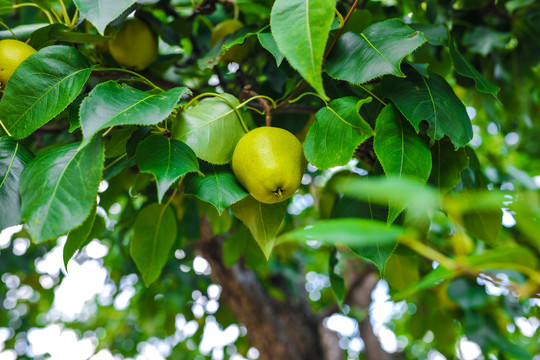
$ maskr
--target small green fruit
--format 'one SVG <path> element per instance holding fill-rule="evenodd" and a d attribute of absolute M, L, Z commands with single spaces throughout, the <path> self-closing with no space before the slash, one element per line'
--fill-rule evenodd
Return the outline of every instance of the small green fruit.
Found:
<path fill-rule="evenodd" d="M 305 167 L 305 159 L 300 141 L 291 133 L 283 129 L 272 127 L 260 127 L 249 132 L 241 138 L 234 150 L 232 161 L 232 169 L 238 180 L 255 199 L 263 203 L 272 204 L 286 200 L 292 196 L 300 186 Z"/>
<path fill-rule="evenodd" d="M 158 40 L 156 35 L 147 24 L 137 18 L 133 18 L 125 21 L 115 38 L 108 41 L 109 50 L 112 56 L 118 63 L 135 70 L 142 70 L 148 67 L 154 60 L 158 53 Z"/>
<path fill-rule="evenodd" d="M 5 86 L 17 67 L 19 66 L 21 62 L 37 51 L 26 43 L 16 40 L 7 39 L 0 41 L 0 83 Z"/>
<path fill-rule="evenodd" d="M 243 25 L 240 21 L 232 19 L 228 19 L 215 26 L 212 31 L 210 41 L 213 48 L 220 40 L 229 35 L 241 29 Z M 227 62 L 239 62 L 243 60 L 248 54 L 250 44 L 248 39 L 244 44 L 236 45 L 229 49 L 222 57 L 222 61 Z"/>

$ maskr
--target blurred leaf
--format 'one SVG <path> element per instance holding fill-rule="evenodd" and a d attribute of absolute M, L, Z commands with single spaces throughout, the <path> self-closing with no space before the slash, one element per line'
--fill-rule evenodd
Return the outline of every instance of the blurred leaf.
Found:
<path fill-rule="evenodd" d="M 413 295 L 422 290 L 425 290 L 431 288 L 444 280 L 453 278 L 460 274 L 456 271 L 451 271 L 439 265 L 437 268 L 433 270 L 428 274 L 424 276 L 417 282 L 401 290 L 397 293 L 392 296 L 392 300 L 396 302 L 410 298 Z"/>
<path fill-rule="evenodd" d="M 81 53 L 74 48 L 66 46 L 49 46 L 30 56 L 19 65 L 10 79 L 0 103 L 0 114 L 2 114 L 2 121 L 9 132 L 17 139 L 25 138 L 63 111 L 79 94 L 91 73 L 92 67 Z M 4 133 L 0 128 L 0 134 Z"/>
<path fill-rule="evenodd" d="M 225 240 L 223 247 L 223 252 L 224 262 L 228 267 L 232 267 L 243 254 L 244 256 L 244 261 L 250 268 L 254 269 L 265 266 L 266 262 L 266 258 L 261 249 L 253 237 L 249 229 L 245 225 L 240 224 L 239 228 Z"/>
<path fill-rule="evenodd" d="M 228 163 L 231 159 L 236 145 L 245 132 L 239 118 L 230 104 L 219 98 L 215 97 L 202 99 L 197 105 L 181 111 L 173 127 L 172 134 L 172 138 L 180 140 L 186 143 L 195 153 L 197 157 L 210 163 L 219 165 Z M 233 95 L 227 94 L 221 95 L 226 98 L 233 106 L 239 105 L 239 101 Z"/>
<path fill-rule="evenodd" d="M 264 48 L 271 53 L 274 57 L 276 61 L 276 65 L 279 67 L 284 58 L 283 54 L 280 52 L 274 39 L 272 33 L 259 33 L 258 36 L 259 41 L 262 47 Z"/>
<path fill-rule="evenodd" d="M 34 155 L 23 145 L 15 141 L 9 137 L 0 137 L 0 231 L 11 226 L 21 224 L 20 215 L 20 203 L 19 186 L 21 174 Z"/>
<path fill-rule="evenodd" d="M 420 32 L 412 30 L 400 19 L 390 19 L 370 26 L 360 34 L 349 32 L 342 35 L 338 40 L 328 59 L 326 66 L 329 75 L 336 79 L 345 80 L 355 84 L 361 84 L 386 74 L 390 74 L 400 77 L 406 77 L 400 68 L 401 60 L 423 44 L 426 40 Z"/>
<path fill-rule="evenodd" d="M 392 176 L 399 179 L 404 178 L 409 178 L 421 184 L 426 183 L 431 170 L 431 154 L 427 145 L 423 139 L 415 133 L 412 127 L 401 119 L 401 115 L 392 104 L 388 104 L 380 113 L 376 121 L 374 141 L 374 150 L 387 176 Z M 404 207 L 398 206 L 397 202 L 390 201 L 389 206 L 388 222 L 392 223 L 402 211 Z"/>
<path fill-rule="evenodd" d="M 463 278 L 459 278 L 452 281 L 449 285 L 448 290 L 448 294 L 450 298 L 454 300 L 459 304 L 461 308 L 465 310 L 476 309 L 481 307 L 487 302 L 488 296 L 484 288 L 476 283 Z"/>
<path fill-rule="evenodd" d="M 523 246 L 502 246 L 495 249 L 490 249 L 480 254 L 472 255 L 466 258 L 471 264 L 481 266 L 479 265 L 486 266 L 490 264 L 509 264 L 522 265 L 533 269 L 538 266 L 539 260 L 531 250 Z"/>
<path fill-rule="evenodd" d="M 270 255 L 275 243 L 276 237 L 282 221 L 286 213 L 287 207 L 287 202 L 282 202 L 274 204 L 268 204 L 260 203 L 251 196 L 249 196 L 231 207 L 234 216 L 241 220 L 248 228 L 260 247 L 266 258 L 269 259 Z"/>
<path fill-rule="evenodd" d="M 201 176 L 191 175 L 184 180 L 185 193 L 194 195 L 198 198 L 213 205 L 220 215 L 225 209 L 231 205 L 236 203 L 245 198 L 248 194 L 239 184 L 231 170 L 228 166 L 220 166 L 210 165 L 203 169 L 205 175 Z"/>
<path fill-rule="evenodd" d="M 121 85 L 114 81 L 108 81 L 95 87 L 83 101 L 80 108 L 81 125 L 84 139 L 83 144 L 88 143 L 96 133 L 103 129 L 113 126 L 124 125 L 154 125 L 164 120 L 170 115 L 182 96 L 191 93 L 186 87 L 179 87 L 157 94 L 152 95 L 125 85 Z"/>
<path fill-rule="evenodd" d="M 532 242 L 540 251 L 540 240 L 538 236 L 540 233 L 540 191 L 526 191 L 518 194 L 515 201 L 510 205 L 510 209 L 513 210 L 517 226 L 520 230 L 522 232 L 528 236 L 530 242 Z"/>
<path fill-rule="evenodd" d="M 341 311 L 343 311 L 343 303 L 345 299 L 346 291 L 345 282 L 342 276 L 335 273 L 335 268 L 338 263 L 337 255 L 337 251 L 335 247 L 330 251 L 329 258 L 328 270 L 331 287 L 335 296 Z"/>
<path fill-rule="evenodd" d="M 132 134 L 134 132 L 138 129 L 134 126 L 128 126 L 128 127 L 117 129 L 113 132 L 111 137 L 106 143 L 105 155 L 106 159 L 113 158 L 124 155 L 126 152 L 126 145 Z"/>
<path fill-rule="evenodd" d="M 403 289 L 417 282 L 420 277 L 419 271 L 418 256 L 404 256 L 394 253 L 388 260 L 386 266 L 386 270 L 384 274 L 384 278 L 392 289 L 399 290 Z"/>
<path fill-rule="evenodd" d="M 79 8 L 81 14 L 93 24 L 101 35 L 104 35 L 106 26 L 121 15 L 126 10 L 136 2 L 136 0 L 117 0 L 113 1 L 101 0 L 74 0 L 75 5 Z"/>
<path fill-rule="evenodd" d="M 431 153 L 433 161 L 433 165 L 429 179 L 429 183 L 436 187 L 440 192 L 441 195 L 445 195 L 449 191 L 459 184 L 461 180 L 461 174 L 466 169 L 469 164 L 469 159 L 464 148 L 456 151 L 450 140 L 446 137 L 436 143 L 431 149 Z"/>
<path fill-rule="evenodd" d="M 433 145 L 435 140 L 441 139 L 445 134 L 449 136 L 456 148 L 464 147 L 471 140 L 473 135 L 471 122 L 464 106 L 448 83 L 440 75 L 429 72 L 430 78 L 424 78 L 417 72 L 413 70 L 408 70 L 406 80 L 393 77 L 384 77 L 382 84 L 384 93 L 388 96 L 401 112 L 411 123 L 418 133 L 420 129 L 420 123 L 425 119 L 429 125 L 428 134 Z"/>
<path fill-rule="evenodd" d="M 166 192 L 173 184 L 177 180 L 181 177 L 190 172 L 196 172 L 202 175 L 199 170 L 199 165 L 194 152 L 186 145 L 181 141 L 164 137 L 159 135 L 151 135 L 140 142 L 136 152 L 136 160 L 139 166 L 140 171 L 150 173 L 155 177 L 157 183 L 158 197 L 159 202 L 161 202 Z"/>
<path fill-rule="evenodd" d="M 454 38 L 450 38 L 449 43 L 449 49 L 456 72 L 461 75 L 468 77 L 474 80 L 477 90 L 482 92 L 492 94 L 495 98 L 500 88 L 487 81 L 487 79 L 475 69 L 465 57 L 458 52 L 455 42 Z"/>
<path fill-rule="evenodd" d="M 147 287 L 158 279 L 169 257 L 172 245 L 175 243 L 177 235 L 177 226 L 176 219 L 172 210 L 169 206 L 153 203 L 143 208 L 138 214 L 134 226 L 134 230 L 130 245 L 130 254 L 141 274 L 144 282 Z"/>
<path fill-rule="evenodd" d="M 468 210 L 463 212 L 461 216 L 463 225 L 468 232 L 477 238 L 492 244 L 497 238 L 501 230 L 503 213 L 501 209 L 503 205 L 500 201 L 500 206 L 495 209 L 479 209 L 476 205 L 477 198 L 472 191 L 465 190 L 459 194 L 459 202 L 463 205 L 468 207 Z"/>
<path fill-rule="evenodd" d="M 463 45 L 467 46 L 470 52 L 481 54 L 485 56 L 493 53 L 498 49 L 503 49 L 511 39 L 511 34 L 494 30 L 488 27 L 478 26 L 467 32 L 463 38 Z"/>
<path fill-rule="evenodd" d="M 335 0 L 313 0 L 309 1 L 297 0 L 276 0 L 272 8 L 270 23 L 273 36 L 279 49 L 294 69 L 298 70 L 300 74 L 323 98 L 327 98 L 323 87 L 321 71 L 325 47 L 334 17 Z"/>
<path fill-rule="evenodd" d="M 96 217 L 97 203 L 94 203 L 89 215 L 84 221 L 81 226 L 69 232 L 63 250 L 63 256 L 64 266 L 67 270 L 69 260 L 72 258 L 76 251 L 81 249 L 89 240 L 89 236 L 92 230 Z"/>
<path fill-rule="evenodd" d="M 431 45 L 440 46 L 447 44 L 447 39 L 448 31 L 446 27 L 442 25 L 436 24 L 419 24 L 413 23 L 415 24 L 408 24 L 411 28 L 422 33 L 422 34 L 427 40 Z"/>
<path fill-rule="evenodd" d="M 304 152 L 306 157 L 309 162 L 320 169 L 324 169 L 347 164 L 351 159 L 356 149 L 360 144 L 373 135 L 373 131 L 363 118 L 359 115 L 358 111 L 363 104 L 371 102 L 372 98 L 370 97 L 361 100 L 355 97 L 345 97 L 333 100 L 325 107 L 319 110 L 316 114 L 317 121 L 311 125 L 306 137 L 304 144 Z"/>
<path fill-rule="evenodd" d="M 39 243 L 61 235 L 81 225 L 88 216 L 96 199 L 97 191 L 102 175 L 104 159 L 104 150 L 101 138 L 98 137 L 88 145 L 81 148 L 79 142 L 54 148 L 41 154 L 30 162 L 21 175 L 20 190 L 22 199 L 21 216 L 29 228 L 29 232 L 34 242 Z"/>

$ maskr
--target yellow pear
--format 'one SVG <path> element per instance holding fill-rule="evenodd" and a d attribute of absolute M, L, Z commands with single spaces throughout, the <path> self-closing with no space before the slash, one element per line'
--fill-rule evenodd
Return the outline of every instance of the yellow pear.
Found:
<path fill-rule="evenodd" d="M 249 132 L 241 138 L 234 150 L 232 161 L 232 169 L 238 180 L 255 199 L 263 203 L 272 204 L 286 200 L 292 196 L 300 186 L 306 163 L 300 141 L 291 133 L 283 129 L 272 127 L 259 127 Z"/>
<path fill-rule="evenodd" d="M 0 82 L 4 87 L 12 75 L 21 62 L 37 51 L 26 43 L 17 40 L 7 39 L 0 41 Z"/>
<path fill-rule="evenodd" d="M 154 60 L 158 53 L 158 40 L 156 35 L 147 24 L 136 18 L 132 18 L 125 21 L 114 39 L 108 41 L 109 52 L 118 63 L 135 70 L 143 70 L 149 66 Z"/>

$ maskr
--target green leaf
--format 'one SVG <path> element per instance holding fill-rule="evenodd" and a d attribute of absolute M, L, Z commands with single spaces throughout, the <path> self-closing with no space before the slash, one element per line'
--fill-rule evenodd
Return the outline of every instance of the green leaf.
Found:
<path fill-rule="evenodd" d="M 534 252 L 533 252 L 528 248 L 524 246 L 518 246 L 506 245 L 494 249 L 490 249 L 480 254 L 467 257 L 467 261 L 474 265 L 482 267 L 489 267 L 489 265 L 500 264 L 513 264 L 528 267 L 533 269 L 538 266 L 539 261 Z"/>
<path fill-rule="evenodd" d="M 8 83 L 0 105 L 0 119 L 12 136 L 18 139 L 25 138 L 64 110 L 79 94 L 91 73 L 92 67 L 81 53 L 73 47 L 65 46 L 49 46 L 30 56 L 19 65 Z"/>
<path fill-rule="evenodd" d="M 97 203 L 94 203 L 89 215 L 84 221 L 81 226 L 69 232 L 66 242 L 63 249 L 63 259 L 65 268 L 67 269 L 68 263 L 73 256 L 77 250 L 79 250 L 86 244 L 92 229 L 96 218 Z"/>
<path fill-rule="evenodd" d="M 447 39 L 448 31 L 446 27 L 442 25 L 422 24 L 410 24 L 409 26 L 415 30 L 420 31 L 431 45 L 441 46 L 447 44 Z"/>
<path fill-rule="evenodd" d="M 502 32 L 491 29 L 493 28 L 482 26 L 478 26 L 467 32 L 463 38 L 463 45 L 467 46 L 470 52 L 479 54 L 486 56 L 495 53 L 497 49 L 504 49 L 512 39 L 512 34 L 507 32 Z"/>
<path fill-rule="evenodd" d="M 464 226 L 468 233 L 480 239 L 492 244 L 494 243 L 498 236 L 502 227 L 502 221 L 503 213 L 501 207 L 503 206 L 502 201 L 497 209 L 481 209 L 476 207 L 475 197 L 471 196 L 476 192 L 473 190 L 464 190 L 458 194 L 460 203 L 468 203 L 468 210 L 463 213 L 461 217 Z"/>
<path fill-rule="evenodd" d="M 451 271 L 447 269 L 442 266 L 438 266 L 438 267 L 422 278 L 417 282 L 401 290 L 393 296 L 392 295 L 392 300 L 397 302 L 398 301 L 404 300 L 410 297 L 419 291 L 431 288 L 440 283 L 444 280 L 452 278 L 460 274 L 458 271 Z"/>
<path fill-rule="evenodd" d="M 400 77 L 406 77 L 400 68 L 400 64 L 404 57 L 411 53 L 426 41 L 425 37 L 419 32 L 411 29 L 400 19 L 391 19 L 386 21 L 377 23 L 370 26 L 361 34 L 350 32 L 343 34 L 338 40 L 326 64 L 327 73 L 336 79 L 345 80 L 355 84 L 361 84 L 386 74 L 390 74 Z"/>
<path fill-rule="evenodd" d="M 20 190 L 22 201 L 21 216 L 29 228 L 29 232 L 34 242 L 39 243 L 61 235 L 81 225 L 88 216 L 96 199 L 97 191 L 102 175 L 104 159 L 104 148 L 100 137 L 81 149 L 78 143 L 61 146 L 45 152 L 32 160 L 21 174 Z"/>
<path fill-rule="evenodd" d="M 440 191 L 442 196 L 459 184 L 461 180 L 461 173 L 466 169 L 469 164 L 469 159 L 464 148 L 455 151 L 453 146 L 448 137 L 436 142 L 434 146 L 431 148 L 431 152 L 433 164 L 431 174 L 428 181 Z"/>
<path fill-rule="evenodd" d="M 323 87 L 321 70 L 325 48 L 331 26 L 334 18 L 335 0 L 276 0 L 272 8 L 270 22 L 272 33 L 279 50 L 285 57 L 291 65 L 323 98 L 327 98 Z"/>
<path fill-rule="evenodd" d="M 108 127 L 122 125 L 154 125 L 164 120 L 170 115 L 182 96 L 191 92 L 185 87 L 179 87 L 157 94 L 149 94 L 131 87 L 119 84 L 114 81 L 108 81 L 95 87 L 83 101 L 80 108 L 80 118 L 84 144 L 88 143 L 97 132 Z"/>
<path fill-rule="evenodd" d="M 228 267 L 232 267 L 239 259 L 243 254 L 245 263 L 249 268 L 254 269 L 267 266 L 265 262 L 266 259 L 258 244 L 253 237 L 249 229 L 245 225 L 240 224 L 239 228 L 231 235 L 227 237 L 223 245 L 223 261 Z"/>
<path fill-rule="evenodd" d="M 426 183 L 431 171 L 432 162 L 429 148 L 423 139 L 415 133 L 412 127 L 406 122 L 401 119 L 401 115 L 392 104 L 388 104 L 381 112 L 377 118 L 374 139 L 374 150 L 387 176 L 394 176 L 399 179 L 404 178 L 409 178 L 422 184 Z M 392 223 L 403 210 L 396 202 L 391 201 L 388 218 L 388 222 Z"/>
<path fill-rule="evenodd" d="M 147 206 L 140 211 L 135 221 L 133 235 L 130 245 L 130 254 L 141 274 L 144 282 L 147 287 L 158 279 L 168 259 L 172 247 L 176 240 L 177 234 L 177 222 L 172 208 L 167 206 L 154 203 Z"/>
<path fill-rule="evenodd" d="M 105 145 L 106 149 L 105 154 L 106 159 L 115 158 L 124 155 L 126 152 L 126 146 L 131 136 L 138 128 L 135 126 L 128 126 L 120 129 L 116 129 L 112 133 L 112 135 Z"/>
<path fill-rule="evenodd" d="M 199 172 L 199 165 L 195 154 L 189 147 L 179 140 L 171 139 L 158 135 L 151 135 L 143 140 L 136 149 L 136 160 L 139 166 L 140 171 L 153 174 L 156 179 L 158 194 L 158 200 L 161 202 L 166 192 L 176 180 L 190 172 Z"/>
<path fill-rule="evenodd" d="M 0 231 L 11 226 L 20 224 L 20 204 L 19 185 L 21 173 L 34 156 L 28 149 L 11 138 L 7 137 L 0 137 Z"/>
<path fill-rule="evenodd" d="M 469 61 L 457 50 L 454 38 L 449 38 L 449 49 L 450 53 L 455 69 L 457 73 L 463 76 L 468 77 L 474 80 L 477 90 L 482 92 L 492 94 L 495 98 L 500 88 L 491 83 L 471 65 Z"/>
<path fill-rule="evenodd" d="M 459 278 L 454 280 L 449 284 L 448 289 L 448 294 L 450 298 L 454 300 L 459 304 L 461 308 L 465 310 L 476 309 L 484 306 L 488 299 L 486 292 L 483 287 L 475 283 L 468 280 L 461 278 Z"/>
<path fill-rule="evenodd" d="M 186 193 L 192 194 L 202 200 L 211 204 L 215 207 L 219 214 L 223 213 L 224 209 L 237 202 L 243 199 L 248 195 L 238 182 L 228 166 L 220 166 L 210 165 L 207 169 L 203 169 L 204 176 L 191 176 L 185 179 L 184 184 Z"/>
<path fill-rule="evenodd" d="M 420 278 L 418 256 L 405 256 L 394 253 L 388 260 L 384 277 L 392 289 L 399 290 L 406 288 L 406 287 L 416 283 Z"/>
<path fill-rule="evenodd" d="M 206 98 L 202 100 L 195 106 L 181 111 L 177 118 L 172 130 L 172 137 L 184 142 L 194 151 L 197 157 L 213 164 L 225 164 L 230 162 L 236 145 L 245 132 L 239 119 L 231 105 L 235 106 L 239 105 L 239 101 L 233 96 L 229 94 L 222 94 L 231 104 L 221 99 L 217 97 Z"/>
<path fill-rule="evenodd" d="M 81 15 L 93 24 L 101 35 L 104 35 L 104 33 L 106 26 L 121 15 L 126 10 L 138 0 L 116 0 L 112 1 L 106 0 L 74 0 L 75 5 L 79 8 Z"/>
<path fill-rule="evenodd" d="M 280 52 L 278 48 L 272 33 L 259 33 L 258 36 L 259 41 L 262 47 L 264 48 L 271 53 L 274 57 L 276 61 L 276 65 L 279 67 L 282 62 L 284 58 L 283 54 Z"/>
<path fill-rule="evenodd" d="M 336 265 L 338 264 L 337 251 L 335 247 L 333 247 L 329 255 L 329 259 L 328 270 L 331 287 L 341 310 L 343 311 L 343 303 L 345 299 L 346 291 L 346 287 L 345 282 L 342 276 L 336 274 L 335 269 Z"/>
<path fill-rule="evenodd" d="M 382 83 L 383 91 L 392 101 L 413 126 L 418 133 L 420 129 L 420 122 L 425 119 L 429 125 L 428 134 L 433 145 L 435 140 L 441 139 L 445 134 L 449 136 L 456 148 L 464 147 L 472 139 L 473 134 L 471 122 L 464 106 L 460 99 L 456 96 L 449 84 L 443 78 L 437 74 L 429 72 L 429 78 L 425 78 L 412 69 L 406 72 L 407 79 L 400 79 L 393 77 L 385 77 Z"/>
<path fill-rule="evenodd" d="M 248 228 L 258 244 L 267 259 L 269 259 L 272 250 L 275 244 L 276 236 L 287 210 L 287 201 L 274 204 L 268 204 L 260 203 L 251 196 L 249 196 L 231 207 L 234 216 L 241 220 Z"/>
<path fill-rule="evenodd" d="M 352 157 L 357 147 L 368 138 L 373 135 L 372 129 L 358 113 L 359 109 L 362 105 L 371 101 L 371 97 L 360 100 L 355 97 L 345 97 L 333 100 L 325 107 L 319 110 L 316 114 L 317 121 L 312 124 L 308 132 L 304 144 L 304 153 L 309 162 L 320 169 L 325 169 L 336 166 L 347 164 Z"/>
<path fill-rule="evenodd" d="M 101 42 L 113 39 L 113 36 L 104 36 L 79 32 L 71 32 L 68 26 L 59 23 L 55 23 L 38 29 L 31 34 L 29 45 L 36 49 L 40 49 L 44 47 L 49 46 L 59 41 L 71 43 L 80 43 L 84 44 Z"/>

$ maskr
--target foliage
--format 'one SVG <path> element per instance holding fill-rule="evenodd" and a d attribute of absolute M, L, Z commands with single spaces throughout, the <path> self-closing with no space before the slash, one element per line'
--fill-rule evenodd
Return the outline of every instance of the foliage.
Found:
<path fill-rule="evenodd" d="M 30 2 L 0 0 L 0 39 L 14 38 L 28 42 L 38 51 L 22 62 L 0 94 L 0 230 L 16 232 L 11 241 L 0 238 L 0 298 L 6 311 L 0 312 L 0 326 L 9 330 L 4 347 L 33 358 L 31 351 L 16 344 L 26 332 L 64 319 L 41 315 L 53 305 L 54 293 L 67 272 L 44 273 L 37 264 L 55 249 L 61 249 L 68 272 L 89 258 L 88 244 L 104 244 L 107 255 L 99 257 L 113 290 L 109 300 L 93 304 L 98 311 L 82 319 L 66 319 L 63 326 L 96 335 L 100 347 L 131 358 L 140 350 L 136 344 L 181 333 L 169 350 L 170 359 L 204 358 L 213 356 L 200 348 L 206 323 L 216 322 L 223 328 L 237 323 L 239 315 L 220 302 L 218 309 L 195 312 L 194 307 L 218 298 L 204 295 L 215 279 L 192 267 L 206 233 L 223 243 L 223 264 L 252 269 L 273 299 L 298 299 L 298 280 L 304 293 L 304 272 L 327 276 L 328 282 L 310 302 L 312 312 L 329 315 L 336 311 L 362 322 L 368 310 L 351 301 L 351 274 L 375 273 L 388 283 L 390 298 L 408 308 L 386 324 L 399 339 L 397 349 L 407 359 L 424 359 L 435 350 L 447 358 L 459 357 L 464 338 L 476 343 L 485 357 L 529 359 L 540 352 L 538 331 L 526 332 L 521 324 L 537 317 L 540 288 L 540 199 L 537 188 L 540 165 L 538 130 L 540 61 L 540 5 L 533 1 L 408 0 L 404 1 L 286 0 L 174 0 L 148 1 L 42 0 Z M 266 124 L 286 129 L 301 139 L 308 164 L 298 192 L 288 201 L 271 205 L 259 203 L 241 187 L 229 166 L 236 144 L 247 131 Z M 107 43 L 127 19 L 134 16 L 145 22 L 159 37 L 159 55 L 146 71 L 137 72 L 121 67 L 108 52 Z M 210 37 L 214 26 L 232 17 L 246 25 L 211 46 Z M 246 355 L 251 345 L 244 333 L 226 351 Z M 225 53 L 241 45 L 249 54 L 236 63 Z M 124 310 L 114 305 L 126 288 L 134 291 Z M 360 351 L 351 345 L 346 350 L 353 359 Z M 194 332 L 184 331 L 186 322 L 196 324 Z M 27 285 L 31 295 L 14 294 Z M 29 243 L 18 257 L 18 245 Z"/>

